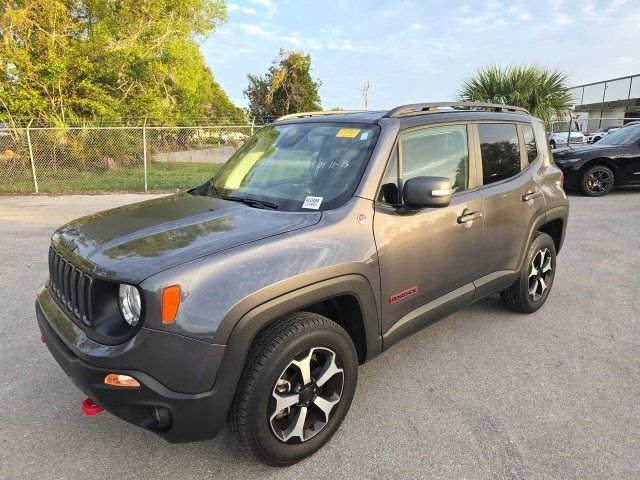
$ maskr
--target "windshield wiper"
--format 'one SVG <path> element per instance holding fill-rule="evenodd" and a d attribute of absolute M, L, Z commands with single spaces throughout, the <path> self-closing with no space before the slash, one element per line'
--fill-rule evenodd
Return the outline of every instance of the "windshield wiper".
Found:
<path fill-rule="evenodd" d="M 221 198 L 220 194 L 218 192 L 216 187 L 212 184 L 210 186 L 210 190 L 212 194 L 216 197 Z"/>
<path fill-rule="evenodd" d="M 274 203 L 248 197 L 230 196 L 224 195 L 220 197 L 226 200 L 241 202 L 253 207 L 268 209 L 277 209 L 278 205 Z"/>

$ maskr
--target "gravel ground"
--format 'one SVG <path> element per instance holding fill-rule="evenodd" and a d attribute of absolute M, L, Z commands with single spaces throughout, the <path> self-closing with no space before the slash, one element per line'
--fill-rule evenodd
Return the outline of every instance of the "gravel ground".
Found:
<path fill-rule="evenodd" d="M 213 441 L 170 446 L 152 434 L 105 414 L 87 419 L 78 407 L 83 396 L 68 380 L 39 339 L 33 307 L 35 289 L 47 278 L 46 264 L 49 236 L 57 226 L 80 215 L 149 197 L 140 195 L 0 197 L 0 287 L 5 308 L 0 329 L 0 356 L 3 382 L 0 386 L 0 479 L 194 478 L 416 478 L 640 478 L 640 239 L 640 189 L 619 189 L 600 199 L 571 196 L 571 216 L 565 246 L 559 257 L 557 277 L 547 305 L 531 316 L 519 316 L 503 309 L 497 298 L 486 299 L 449 317 L 407 339 L 360 369 L 359 383 L 353 405 L 341 429 L 324 449 L 300 464 L 284 469 L 267 468 L 242 451 L 226 431 Z"/>

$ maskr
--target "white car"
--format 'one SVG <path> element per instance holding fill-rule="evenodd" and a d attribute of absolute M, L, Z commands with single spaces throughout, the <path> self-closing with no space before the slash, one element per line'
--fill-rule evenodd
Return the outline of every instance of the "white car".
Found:
<path fill-rule="evenodd" d="M 622 127 L 617 126 L 615 127 L 606 127 L 598 129 L 596 132 L 586 135 L 586 139 L 587 143 L 594 143 L 616 130 Z"/>
<path fill-rule="evenodd" d="M 552 149 L 563 147 L 570 145 L 582 145 L 586 143 L 586 136 L 581 132 L 580 127 L 577 121 L 571 121 L 571 132 L 566 131 L 565 129 L 567 122 L 555 122 L 552 126 L 552 131 L 549 135 L 549 143 Z M 562 131 L 556 131 L 555 128 L 556 124 L 561 125 Z"/>

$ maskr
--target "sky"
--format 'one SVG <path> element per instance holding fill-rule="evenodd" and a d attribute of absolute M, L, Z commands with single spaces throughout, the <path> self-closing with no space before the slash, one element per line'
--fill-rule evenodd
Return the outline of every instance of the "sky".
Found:
<path fill-rule="evenodd" d="M 246 106 L 243 90 L 247 87 L 246 74 L 264 74 L 281 48 L 309 53 L 312 61 L 312 75 L 321 80 L 320 94 L 323 108 L 363 108 L 362 85 L 370 80 L 369 109 L 385 109 L 406 103 L 455 100 L 464 80 L 477 70 L 490 64 L 537 64 L 559 69 L 567 75 L 571 86 L 640 73 L 640 0 L 511 0 L 482 1 L 356 0 L 315 1 L 236 0 L 228 2 L 228 22 L 220 26 L 214 34 L 202 42 L 202 51 L 217 80 L 237 105 Z"/>

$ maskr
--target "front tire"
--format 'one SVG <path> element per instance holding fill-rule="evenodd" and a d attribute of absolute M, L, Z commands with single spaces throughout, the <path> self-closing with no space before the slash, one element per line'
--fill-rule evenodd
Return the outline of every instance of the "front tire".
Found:
<path fill-rule="evenodd" d="M 613 171 L 604 165 L 594 165 L 587 170 L 582 176 L 580 182 L 580 189 L 583 194 L 590 197 L 600 197 L 610 192 L 614 185 L 615 180 Z"/>
<path fill-rule="evenodd" d="M 500 292 L 501 300 L 506 307 L 516 312 L 529 314 L 538 310 L 545 302 L 550 292 L 555 277 L 556 257 L 556 251 L 554 242 L 548 234 L 541 232 L 536 232 L 528 249 L 526 259 L 518 279 L 506 289 Z"/>
<path fill-rule="evenodd" d="M 244 447 L 250 450 L 264 463 L 274 466 L 286 466 L 297 462 L 312 454 L 329 441 L 344 419 L 352 401 L 357 381 L 357 354 L 351 338 L 339 325 L 320 315 L 306 312 L 299 312 L 287 316 L 269 326 L 256 337 L 247 358 L 227 420 L 229 428 Z"/>

